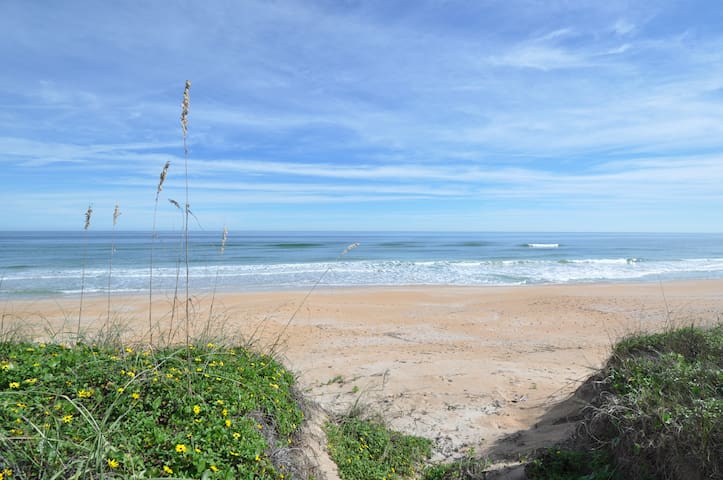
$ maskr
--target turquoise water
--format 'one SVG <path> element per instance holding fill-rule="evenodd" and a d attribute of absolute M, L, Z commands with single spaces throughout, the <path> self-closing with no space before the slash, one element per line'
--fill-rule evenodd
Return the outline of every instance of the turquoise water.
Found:
<path fill-rule="evenodd" d="M 230 232 L 222 255 L 220 232 L 194 232 L 189 237 L 190 288 L 194 291 L 225 290 L 266 290 L 310 287 L 321 279 L 320 286 L 447 285 L 509 285 L 594 282 L 656 281 L 661 280 L 723 278 L 723 234 L 612 234 L 582 233 L 311 233 Z M 181 234 L 161 233 L 154 237 L 148 232 L 82 232 L 0 232 L 0 297 L 78 295 L 82 289 L 89 294 L 107 292 L 109 287 L 112 292 L 132 294 L 148 292 L 151 251 L 153 245 L 153 289 L 158 292 L 174 289 L 180 266 L 181 285 L 185 274 Z M 342 256 L 341 252 L 349 245 L 357 242 L 361 245 Z"/>

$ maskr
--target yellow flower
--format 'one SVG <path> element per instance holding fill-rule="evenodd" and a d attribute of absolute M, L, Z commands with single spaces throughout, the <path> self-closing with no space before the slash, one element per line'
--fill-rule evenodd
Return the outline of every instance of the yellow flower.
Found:
<path fill-rule="evenodd" d="M 73 420 L 73 415 L 71 414 L 67 414 L 69 415 L 65 415 L 62 420 L 63 420 L 63 422 L 67 424 L 72 422 L 71 421 Z"/>
<path fill-rule="evenodd" d="M 134 400 L 138 400 L 140 398 L 140 394 L 137 392 L 133 392 L 131 395 L 131 396 Z"/>
<path fill-rule="evenodd" d="M 18 382 L 10 382 L 9 384 L 9 388 L 14 389 L 16 389 L 20 387 L 20 383 Z"/>
<path fill-rule="evenodd" d="M 78 392 L 78 396 L 81 398 L 89 398 L 93 395 L 94 391 L 92 389 L 88 390 L 83 389 Z"/>
<path fill-rule="evenodd" d="M 132 348 L 126 347 L 125 350 L 126 353 L 133 353 L 133 352 Z"/>
<path fill-rule="evenodd" d="M 176 452 L 180 453 L 184 453 L 187 451 L 187 447 L 183 444 L 177 444 L 175 448 Z"/>
<path fill-rule="evenodd" d="M 225 407 L 222 411 L 222 415 L 225 417 L 228 416 L 228 411 Z"/>
<path fill-rule="evenodd" d="M 231 420 L 227 419 L 226 418 L 225 423 L 226 427 L 230 427 L 232 424 Z"/>
<path fill-rule="evenodd" d="M 30 385 L 37 383 L 37 378 L 36 378 L 25 379 L 25 383 L 32 384 Z"/>
<path fill-rule="evenodd" d="M 275 389 L 279 389 L 279 385 L 274 383 L 270 383 L 269 386 Z"/>
<path fill-rule="evenodd" d="M 125 389 L 123 387 L 119 387 L 117 390 L 117 392 L 122 394 L 123 392 L 124 394 Z"/>
<path fill-rule="evenodd" d="M 163 468 L 164 472 L 168 474 L 173 474 L 173 470 L 169 467 L 166 465 L 164 465 Z"/>
<path fill-rule="evenodd" d="M 209 467 L 211 471 L 216 472 L 220 469 L 214 465 L 212 465 Z"/>
<path fill-rule="evenodd" d="M 119 463 L 114 459 L 110 458 L 107 459 L 107 464 L 110 468 L 115 469 L 119 467 Z"/>
<path fill-rule="evenodd" d="M 259 456 L 260 455 L 256 455 L 255 457 L 255 461 L 259 462 L 261 460 Z"/>
<path fill-rule="evenodd" d="M 233 438 L 236 439 L 240 438 L 241 436 L 241 434 L 237 432 L 234 432 L 233 434 Z"/>
<path fill-rule="evenodd" d="M 194 405 L 193 408 L 193 410 L 194 414 L 198 415 L 200 413 L 201 409 L 202 408 L 198 405 Z"/>
<path fill-rule="evenodd" d="M 208 343 L 207 344 L 207 348 L 215 348 L 216 346 L 217 345 L 211 342 L 210 342 Z"/>
<path fill-rule="evenodd" d="M 200 454 L 201 452 L 200 448 L 195 447 L 197 448 L 194 449 L 195 453 Z"/>

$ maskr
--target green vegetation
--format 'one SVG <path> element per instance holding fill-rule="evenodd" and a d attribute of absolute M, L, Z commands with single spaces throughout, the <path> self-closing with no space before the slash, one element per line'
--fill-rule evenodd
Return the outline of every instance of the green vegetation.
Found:
<path fill-rule="evenodd" d="M 613 354 L 604 370 L 592 380 L 598 384 L 598 393 L 587 413 L 578 443 L 592 449 L 598 453 L 563 450 L 556 455 L 548 453 L 534 461 L 527 470 L 531 478 L 548 479 L 595 479 L 614 478 L 613 471 L 622 478 L 705 479 L 723 477 L 721 462 L 723 439 L 723 326 L 708 329 L 689 327 L 658 334 L 631 336 L 614 346 Z M 588 460 L 593 459 L 595 467 L 591 472 L 577 472 L 565 467 L 579 462 L 570 459 L 580 454 Z"/>
<path fill-rule="evenodd" d="M 283 479 L 294 472 L 290 448 L 303 417 L 293 391 L 294 377 L 273 359 L 241 348 L 223 348 L 212 343 L 191 346 L 193 367 L 188 370 L 186 346 L 136 352 L 133 348 L 110 348 L 81 344 L 70 346 L 21 342 L 2 342 L 0 346 L 0 475 L 6 478 L 142 478 L 157 477 L 234 479 L 238 478 Z"/>
<path fill-rule="evenodd" d="M 491 464 L 485 459 L 475 458 L 472 451 L 468 456 L 462 459 L 448 463 L 443 463 L 429 466 L 424 470 L 423 480 L 482 480 L 486 478 L 486 470 Z"/>
<path fill-rule="evenodd" d="M 527 465 L 525 471 L 529 479 L 560 480 L 611 480 L 621 478 L 616 473 L 609 456 L 606 452 L 573 450 L 562 448 L 553 448 L 546 451 Z"/>
<path fill-rule="evenodd" d="M 431 441 L 424 438 L 406 435 L 390 430 L 378 419 L 364 419 L 357 415 L 350 415 L 339 419 L 334 423 L 327 423 L 326 430 L 330 455 L 337 464 L 341 480 L 390 480 L 416 477 L 422 469 L 423 463 L 431 454 Z"/>

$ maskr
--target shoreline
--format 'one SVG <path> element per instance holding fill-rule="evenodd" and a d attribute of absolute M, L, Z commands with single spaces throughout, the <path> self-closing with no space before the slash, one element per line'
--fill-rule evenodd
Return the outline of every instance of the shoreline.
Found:
<path fill-rule="evenodd" d="M 569 427 L 565 422 L 533 429 L 557 403 L 567 399 L 580 383 L 603 365 L 615 340 L 636 331 L 653 331 L 681 325 L 718 323 L 723 312 L 723 280 L 686 280 L 660 283 L 615 283 L 505 286 L 375 287 L 317 288 L 305 299 L 310 289 L 257 292 L 216 293 L 213 318 L 208 322 L 211 293 L 193 296 L 194 324 L 214 338 L 250 341 L 261 351 L 272 350 L 298 377 L 302 392 L 331 413 L 342 413 L 357 401 L 384 415 L 394 429 L 435 439 L 437 458 L 452 458 L 473 447 L 478 452 L 494 452 L 504 438 L 524 430 L 512 444 L 505 444 L 505 452 L 524 451 L 563 437 Z M 77 332 L 79 299 L 4 300 L 2 321 L 6 329 L 16 322 L 39 338 L 71 338 Z M 111 319 L 127 341 L 148 342 L 148 295 L 111 296 Z M 108 320 L 107 295 L 85 296 L 80 329 L 92 333 Z M 159 333 L 174 330 L 170 322 L 171 298 L 154 294 L 153 321 Z"/>
<path fill-rule="evenodd" d="M 215 292 L 217 296 L 271 294 L 304 294 L 313 289 L 316 292 L 380 290 L 467 289 L 510 289 L 549 288 L 594 288 L 640 286 L 684 286 L 693 284 L 718 283 L 723 284 L 723 277 L 688 277 L 686 278 L 646 278 L 634 279 L 555 282 L 495 284 L 454 284 L 446 283 L 410 284 L 320 284 L 316 285 L 271 287 L 265 286 L 249 287 L 244 290 L 231 286 L 218 286 Z M 57 300 L 78 301 L 81 295 L 77 293 L 46 292 L 34 294 L 7 295 L 0 292 L 0 303 L 29 303 L 35 301 Z M 148 298 L 148 290 L 131 293 L 120 293 L 111 289 L 111 298 L 126 299 Z M 107 291 L 84 292 L 83 297 L 87 299 L 107 299 L 108 295 Z M 191 287 L 191 296 L 213 295 L 213 288 L 195 288 Z M 154 288 L 154 296 L 168 296 L 173 293 L 173 289 Z M 179 287 L 179 294 L 183 290 Z"/>

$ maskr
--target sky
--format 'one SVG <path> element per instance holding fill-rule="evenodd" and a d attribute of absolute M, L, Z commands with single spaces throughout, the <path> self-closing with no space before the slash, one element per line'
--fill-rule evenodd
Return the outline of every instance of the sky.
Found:
<path fill-rule="evenodd" d="M 369 0 L 100 1 L 0 0 L 0 230 L 83 230 L 87 206 L 92 205 L 91 229 L 110 230 L 115 205 L 119 204 L 118 230 L 151 230 L 155 219 L 158 230 L 179 230 L 183 216 L 168 200 L 184 203 L 187 178 L 193 229 L 238 231 L 283 230 L 723 232 L 723 9 L 717 1 Z M 191 80 L 186 159 L 179 117 L 185 80 Z M 172 162 L 156 208 L 158 177 L 167 160 Z"/>

